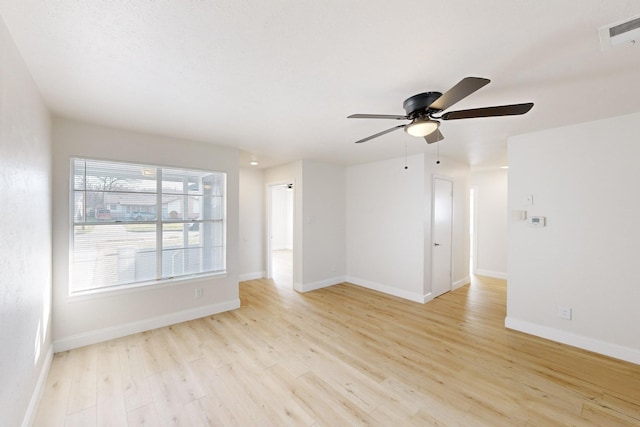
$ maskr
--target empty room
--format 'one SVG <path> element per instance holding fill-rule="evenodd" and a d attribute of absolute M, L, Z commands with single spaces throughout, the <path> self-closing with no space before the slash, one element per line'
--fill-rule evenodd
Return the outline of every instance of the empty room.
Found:
<path fill-rule="evenodd" d="M 172 1 L 0 0 L 0 359 L 0 426 L 109 426 L 636 426 L 640 424 L 640 289 L 638 280 L 640 183 L 640 5 L 629 0 L 447 2 L 359 0 L 341 2 L 193 0 Z"/>

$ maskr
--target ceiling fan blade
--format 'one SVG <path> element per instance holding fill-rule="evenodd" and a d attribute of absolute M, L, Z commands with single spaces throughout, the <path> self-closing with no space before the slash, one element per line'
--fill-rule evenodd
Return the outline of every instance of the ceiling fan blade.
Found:
<path fill-rule="evenodd" d="M 431 144 L 440 141 L 444 139 L 444 137 L 438 128 L 435 131 L 431 133 L 424 137 L 425 141 L 429 144 Z"/>
<path fill-rule="evenodd" d="M 524 103 L 522 104 L 518 104 L 498 106 L 473 109 L 454 111 L 443 114 L 439 119 L 450 120 L 499 116 L 520 115 L 527 113 L 533 106 L 533 103 Z"/>
<path fill-rule="evenodd" d="M 402 124 L 404 125 L 399 125 L 370 136 L 360 140 L 356 141 L 355 143 L 362 143 L 391 132 L 401 128 L 403 128 L 407 125 Z"/>
<path fill-rule="evenodd" d="M 428 108 L 442 111 L 446 109 L 491 82 L 489 79 L 473 77 L 466 77 L 429 105 Z"/>
<path fill-rule="evenodd" d="M 388 119 L 405 120 L 409 119 L 405 116 L 395 115 L 373 114 L 353 114 L 347 117 L 348 118 L 362 118 L 383 119 Z"/>

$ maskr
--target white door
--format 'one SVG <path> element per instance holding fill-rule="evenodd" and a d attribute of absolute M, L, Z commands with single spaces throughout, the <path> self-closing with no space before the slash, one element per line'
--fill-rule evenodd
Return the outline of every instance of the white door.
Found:
<path fill-rule="evenodd" d="M 432 294 L 434 298 L 439 296 L 451 290 L 452 242 L 453 184 L 451 181 L 439 178 L 433 178 L 434 204 L 432 222 Z"/>

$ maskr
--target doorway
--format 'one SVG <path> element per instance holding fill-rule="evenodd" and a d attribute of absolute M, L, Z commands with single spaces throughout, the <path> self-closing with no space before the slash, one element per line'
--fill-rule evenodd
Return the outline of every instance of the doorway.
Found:
<path fill-rule="evenodd" d="M 293 287 L 293 197 L 294 193 L 293 188 L 293 184 L 277 184 L 269 186 L 268 262 L 268 278 L 272 279 L 276 286 L 289 288 Z"/>
<path fill-rule="evenodd" d="M 443 178 L 433 177 L 433 206 L 432 229 L 432 296 L 435 298 L 451 290 L 452 284 L 452 234 L 453 204 L 453 181 Z"/>

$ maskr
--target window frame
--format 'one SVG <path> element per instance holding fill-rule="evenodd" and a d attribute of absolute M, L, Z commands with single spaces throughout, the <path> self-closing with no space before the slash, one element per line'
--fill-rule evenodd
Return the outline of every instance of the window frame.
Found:
<path fill-rule="evenodd" d="M 178 283 L 210 277 L 227 277 L 227 201 L 228 177 L 225 171 L 192 168 L 96 158 L 85 156 L 69 156 L 69 211 L 68 215 L 69 227 L 69 242 L 68 297 L 83 297 L 104 294 L 116 294 L 150 287 L 159 288 Z M 75 231 L 77 226 L 109 227 L 116 224 L 154 225 L 156 265 L 156 276 L 152 279 L 77 290 L 74 285 L 76 240 Z M 89 221 L 87 217 L 88 207 L 83 200 L 82 222 L 77 221 L 77 206 L 76 193 L 83 192 L 86 200 L 86 193 L 90 191 L 84 181 L 83 189 L 76 188 L 76 173 L 75 164 L 77 160 L 88 162 L 92 161 L 109 163 L 116 165 L 139 167 L 143 169 L 155 169 L 155 192 L 115 191 L 102 190 L 105 194 L 109 192 L 118 193 L 151 194 L 155 196 L 155 219 L 151 220 L 137 220 L 130 218 L 101 221 L 94 217 L 94 221 Z M 202 232 L 204 223 L 221 224 L 221 235 L 211 234 L 211 248 L 220 248 L 221 268 L 198 272 L 192 272 L 166 277 L 163 273 L 163 253 L 166 247 L 163 240 L 165 224 L 183 224 L 182 232 L 187 234 L 191 224 L 198 224 L 198 230 Z M 163 209 L 163 198 L 169 193 L 185 199 L 184 206 L 188 204 L 188 197 L 201 197 L 205 200 L 206 195 L 202 194 L 191 195 L 188 191 L 188 185 L 185 180 L 189 178 L 189 173 L 202 174 L 209 174 L 221 180 L 218 186 L 220 193 L 209 197 L 220 197 L 219 218 L 204 219 L 200 218 L 190 218 L 188 210 L 184 211 L 182 218 L 169 218 L 169 212 L 165 213 Z M 163 189 L 163 170 L 183 172 L 183 192 L 167 191 Z M 194 249 L 190 246 L 186 246 L 174 250 Z M 201 246 L 205 237 L 200 233 Z M 100 209 L 110 211 L 110 205 Z M 99 208 L 95 208 L 95 216 Z M 220 244 L 215 244 L 218 239 Z"/>

